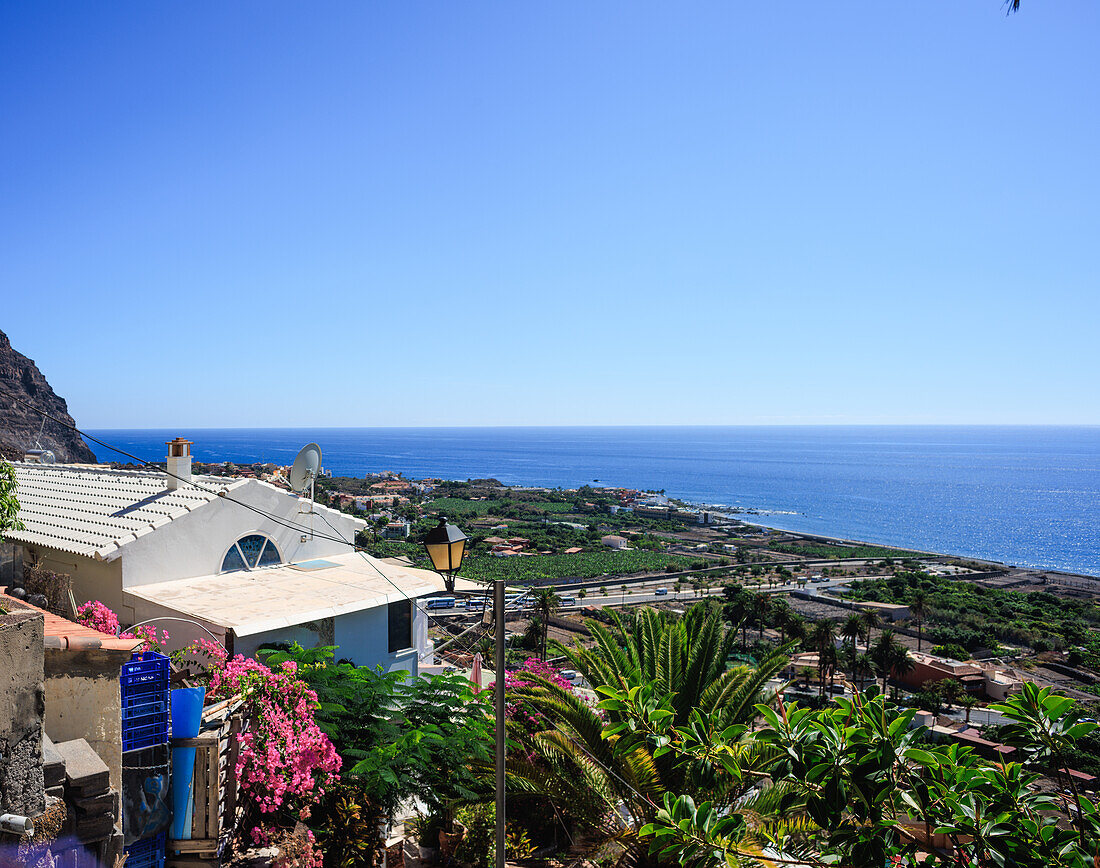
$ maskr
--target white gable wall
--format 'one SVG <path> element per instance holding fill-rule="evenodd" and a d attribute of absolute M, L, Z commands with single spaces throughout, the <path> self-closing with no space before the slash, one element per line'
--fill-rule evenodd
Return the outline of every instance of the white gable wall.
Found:
<path fill-rule="evenodd" d="M 121 551 L 123 587 L 132 587 L 175 579 L 215 574 L 220 571 L 223 558 L 231 545 L 241 537 L 259 532 L 276 542 L 284 563 L 344 554 L 351 550 L 348 546 L 315 536 L 311 539 L 308 531 L 293 530 L 228 500 L 218 498 L 125 545 Z M 326 510 L 325 517 L 340 533 L 336 533 L 317 515 L 299 514 L 298 498 L 267 484 L 249 479 L 246 484 L 234 487 L 231 496 L 273 515 L 290 524 L 312 526 L 318 534 L 343 537 L 354 542 L 355 531 L 365 523 L 349 516 Z M 306 543 L 300 540 L 305 533 Z"/>

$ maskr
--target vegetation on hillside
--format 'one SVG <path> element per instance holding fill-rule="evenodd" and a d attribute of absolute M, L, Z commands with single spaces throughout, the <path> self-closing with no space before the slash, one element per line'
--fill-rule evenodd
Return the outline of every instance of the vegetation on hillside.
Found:
<path fill-rule="evenodd" d="M 852 583 L 849 588 L 850 597 L 857 600 L 910 604 L 919 593 L 924 594 L 925 622 L 924 633 L 933 644 L 946 646 L 957 645 L 971 651 L 982 648 L 996 649 L 1001 642 L 1029 647 L 1038 652 L 1054 649 L 1074 649 L 1081 662 L 1093 668 L 1100 668 L 1100 635 L 1095 631 L 1100 624 L 1100 608 L 1091 600 L 1064 598 L 1042 591 L 1023 593 L 1018 591 L 994 589 L 952 578 L 933 576 L 923 572 L 907 571 L 889 577 L 868 579 Z"/>

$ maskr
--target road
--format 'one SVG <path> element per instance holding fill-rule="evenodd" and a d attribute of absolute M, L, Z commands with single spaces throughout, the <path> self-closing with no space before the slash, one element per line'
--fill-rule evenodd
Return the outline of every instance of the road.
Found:
<path fill-rule="evenodd" d="M 689 605 L 707 596 L 721 596 L 725 589 L 720 587 L 693 589 L 684 588 L 678 594 L 669 583 L 656 579 L 647 582 L 628 585 L 628 591 L 624 594 L 621 589 L 623 582 L 616 584 L 607 584 L 607 596 L 595 591 L 587 592 L 585 597 L 569 593 L 565 588 L 558 591 L 559 597 L 576 601 L 571 605 L 561 605 L 558 611 L 565 614 L 582 611 L 586 607 L 617 608 L 657 603 L 683 603 Z M 762 585 L 754 591 L 768 595 L 788 593 L 799 589 L 813 594 L 825 589 L 841 587 L 852 581 L 851 577 L 832 579 L 826 579 L 819 583 L 811 583 L 802 588 L 795 582 L 769 587 Z M 474 611 L 456 607 L 455 609 L 434 609 L 429 612 L 433 618 L 461 618 L 480 614 Z M 667 594 L 658 595 L 654 592 L 661 587 L 669 588 Z"/>

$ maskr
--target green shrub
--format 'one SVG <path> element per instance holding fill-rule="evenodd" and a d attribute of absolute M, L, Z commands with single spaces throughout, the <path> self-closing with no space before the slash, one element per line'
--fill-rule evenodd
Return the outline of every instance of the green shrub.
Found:
<path fill-rule="evenodd" d="M 961 661 L 969 660 L 971 656 L 966 649 L 957 644 L 946 644 L 942 645 L 937 645 L 932 648 L 932 653 L 935 655 Z"/>

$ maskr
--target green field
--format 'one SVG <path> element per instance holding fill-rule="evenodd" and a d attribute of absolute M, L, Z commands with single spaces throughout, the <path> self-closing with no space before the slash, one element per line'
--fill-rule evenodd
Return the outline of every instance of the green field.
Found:
<path fill-rule="evenodd" d="M 548 579 L 581 578 L 596 578 L 606 573 L 610 576 L 645 571 L 661 571 L 670 564 L 681 570 L 689 568 L 691 559 L 645 551 L 596 551 L 573 554 L 561 554 L 524 557 L 520 556 L 503 558 L 484 555 L 468 557 L 463 563 L 460 573 L 462 577 L 477 581 L 488 581 L 499 579 L 518 584 L 536 582 Z"/>
<path fill-rule="evenodd" d="M 437 511 L 448 516 L 459 517 L 472 517 L 490 515 L 504 515 L 516 510 L 537 514 L 546 513 L 560 514 L 572 512 L 575 508 L 573 503 L 550 501 L 526 501 L 512 498 L 504 499 L 472 500 L 450 497 L 440 497 L 424 505 L 427 511 Z"/>
<path fill-rule="evenodd" d="M 796 545 L 777 543 L 767 545 L 770 550 L 783 553 L 801 555 L 812 558 L 824 559 L 829 558 L 900 559 L 922 556 L 917 552 L 866 545 L 848 546 L 837 546 L 822 544 Z"/>

